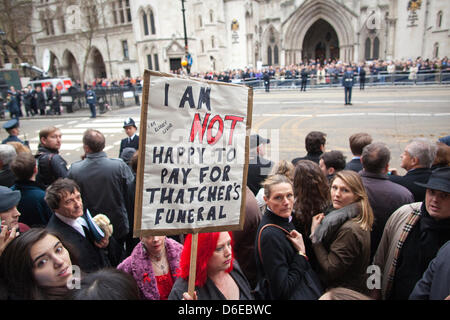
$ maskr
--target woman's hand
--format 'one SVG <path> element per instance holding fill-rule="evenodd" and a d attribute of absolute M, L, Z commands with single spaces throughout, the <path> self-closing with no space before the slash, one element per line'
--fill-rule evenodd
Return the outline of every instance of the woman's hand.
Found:
<path fill-rule="evenodd" d="M 182 301 L 183 300 L 198 300 L 197 294 L 195 290 L 192 298 L 191 296 L 190 296 L 188 292 L 184 292 L 183 295 Z"/>
<path fill-rule="evenodd" d="M 14 227 L 10 230 L 8 230 L 8 227 L 2 222 L 0 236 L 0 257 L 1 255 L 8 244 L 17 236 L 16 227 Z"/>
<path fill-rule="evenodd" d="M 315 230 L 316 230 L 317 226 L 318 227 L 325 216 L 323 213 L 320 213 L 312 217 L 311 231 L 311 235 L 313 235 Z"/>
<path fill-rule="evenodd" d="M 305 253 L 305 247 L 304 242 L 302 236 L 298 231 L 294 230 L 292 230 L 289 235 L 286 235 L 289 240 L 290 240 L 294 247 L 297 251 L 302 251 L 300 252 Z"/>

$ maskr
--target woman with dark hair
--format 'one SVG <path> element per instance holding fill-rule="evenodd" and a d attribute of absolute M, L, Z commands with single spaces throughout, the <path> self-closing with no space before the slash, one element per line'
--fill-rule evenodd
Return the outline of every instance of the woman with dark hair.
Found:
<path fill-rule="evenodd" d="M 328 181 L 318 164 L 309 160 L 300 160 L 296 165 L 294 177 L 294 193 L 295 197 L 294 206 L 293 222 L 297 230 L 302 234 L 304 239 L 310 235 L 310 229 L 313 216 L 326 210 L 331 205 Z"/>
<path fill-rule="evenodd" d="M 317 163 L 309 160 L 299 160 L 296 165 L 294 179 L 294 191 L 295 199 L 293 208 L 292 221 L 296 230 L 302 234 L 306 249 L 306 253 L 313 268 L 316 269 L 316 261 L 310 238 L 310 232 L 313 216 L 326 211 L 331 204 L 329 187 L 327 178 Z"/>
<path fill-rule="evenodd" d="M 330 194 L 334 210 L 325 215 L 321 213 L 313 217 L 311 228 L 311 237 L 316 258 L 320 268 L 318 272 L 321 279 L 327 288 L 338 287 L 346 287 L 363 293 L 367 292 L 366 280 L 367 276 L 366 270 L 370 262 L 370 234 L 374 218 L 368 198 L 360 176 L 355 171 L 344 170 L 337 173 L 331 182 L 331 189 Z"/>
<path fill-rule="evenodd" d="M 0 277 L 6 290 L 9 299 L 18 300 L 26 300 L 65 299 L 69 290 L 70 285 L 73 280 L 72 265 L 76 265 L 76 259 L 73 253 L 57 234 L 42 228 L 32 228 L 13 240 L 5 249 L 0 258 Z"/>
<path fill-rule="evenodd" d="M 179 277 L 176 281 L 169 296 L 169 300 L 193 299 L 206 300 L 253 300 L 249 283 L 234 258 L 232 247 L 232 232 L 215 232 L 211 233 L 198 233 L 198 243 L 196 269 L 195 288 L 194 297 L 190 297 L 188 293 L 188 281 L 190 266 L 191 245 L 192 241 L 192 234 L 187 235 L 181 255 Z"/>

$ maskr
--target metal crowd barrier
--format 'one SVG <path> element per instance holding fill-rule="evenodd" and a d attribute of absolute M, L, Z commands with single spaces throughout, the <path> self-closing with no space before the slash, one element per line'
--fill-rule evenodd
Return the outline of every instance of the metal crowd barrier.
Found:
<path fill-rule="evenodd" d="M 107 111 L 107 105 L 112 106 L 117 106 L 121 108 L 132 105 L 140 105 L 139 95 L 140 89 L 135 87 L 115 87 L 111 88 L 96 88 L 94 89 L 97 99 L 97 105 L 101 114 Z M 71 113 L 77 110 L 84 108 L 88 109 L 86 98 L 86 92 L 73 89 L 66 93 L 61 94 L 61 104 L 66 107 L 67 113 Z"/>
<path fill-rule="evenodd" d="M 450 71 L 446 71 L 444 72 L 419 72 L 411 79 L 409 72 L 397 72 L 393 74 L 383 73 L 367 75 L 365 81 L 365 86 L 391 86 L 414 85 L 433 85 L 450 84 Z M 307 82 L 307 88 L 323 88 L 342 87 L 342 75 L 327 74 L 321 82 L 316 76 L 308 77 Z M 270 89 L 299 89 L 301 85 L 301 78 L 297 77 L 287 79 L 270 79 Z M 261 79 L 252 78 L 238 81 L 233 81 L 233 83 L 242 84 L 249 86 L 255 89 L 265 89 L 264 81 Z M 360 86 L 360 77 L 355 75 L 355 81 L 354 86 Z"/>

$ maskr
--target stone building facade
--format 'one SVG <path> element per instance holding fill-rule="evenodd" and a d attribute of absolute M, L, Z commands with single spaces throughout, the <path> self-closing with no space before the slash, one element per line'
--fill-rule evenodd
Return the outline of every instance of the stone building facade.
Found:
<path fill-rule="evenodd" d="M 356 62 L 375 59 L 391 60 L 414 59 L 419 56 L 426 58 L 442 58 L 450 53 L 450 8 L 445 0 L 229 0 L 184 0 L 188 48 L 193 60 L 191 71 L 225 70 L 264 65 L 286 66 L 310 59 L 334 59 L 346 62 Z M 178 68 L 185 55 L 185 42 L 183 25 L 182 0 L 68 0 L 64 1 L 34 0 L 33 21 L 35 30 L 44 30 L 34 37 L 36 60 L 39 66 L 45 49 L 50 50 L 51 56 L 50 72 L 54 75 L 67 75 L 77 79 L 84 69 L 86 81 L 95 77 L 116 78 L 141 75 L 145 68 L 167 72 Z M 86 20 L 93 15 L 97 16 L 97 23 L 90 29 Z"/>

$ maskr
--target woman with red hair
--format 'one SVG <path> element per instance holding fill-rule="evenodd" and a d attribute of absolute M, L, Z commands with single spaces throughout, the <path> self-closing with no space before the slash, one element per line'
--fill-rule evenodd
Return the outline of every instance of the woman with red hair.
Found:
<path fill-rule="evenodd" d="M 201 300 L 253 300 L 249 283 L 234 258 L 232 248 L 232 239 L 231 232 L 215 232 L 213 233 L 199 233 L 198 238 L 198 242 L 195 285 L 195 291 L 194 298 Z M 179 300 L 183 298 L 188 299 L 192 298 L 187 293 L 188 289 L 192 236 L 190 233 L 186 238 L 180 260 L 180 264 L 179 277 L 176 281 L 169 296 L 169 300 Z"/>

